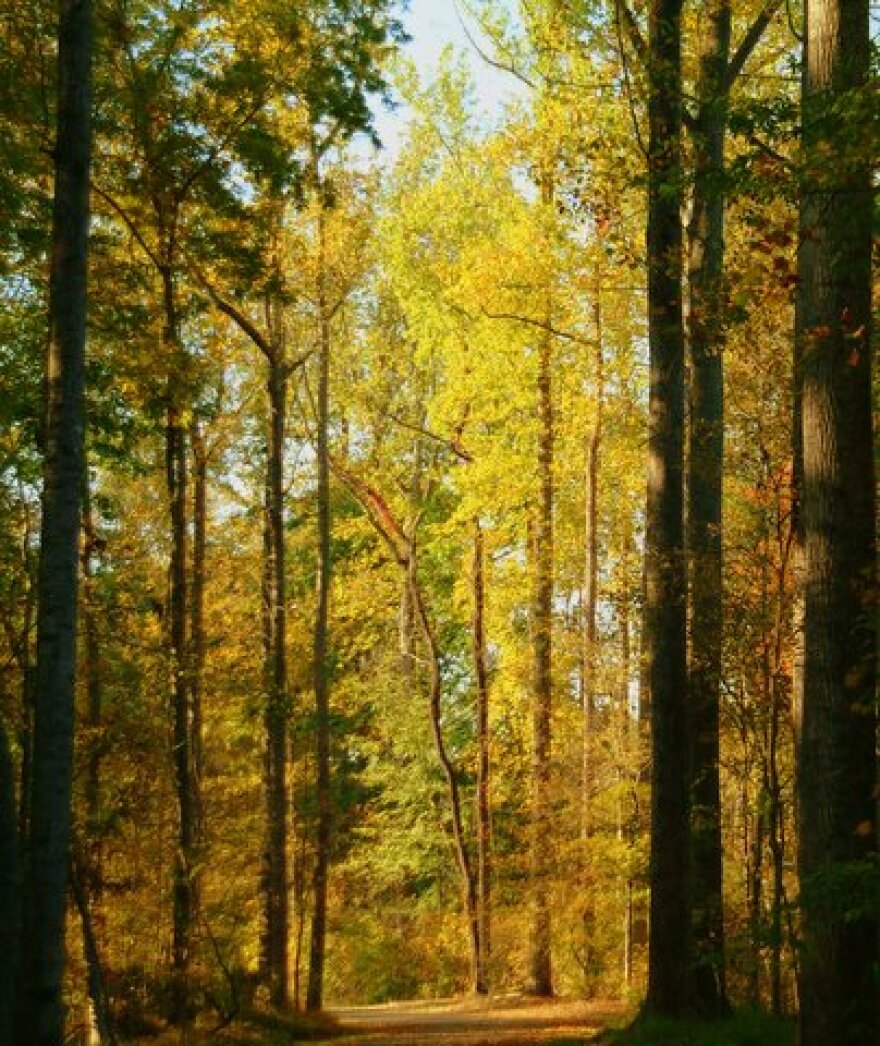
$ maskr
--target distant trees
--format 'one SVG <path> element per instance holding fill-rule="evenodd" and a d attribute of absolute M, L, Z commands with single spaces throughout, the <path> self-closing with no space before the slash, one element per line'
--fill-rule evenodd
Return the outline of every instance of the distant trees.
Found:
<path fill-rule="evenodd" d="M 492 125 L 480 120 L 469 75 L 448 55 L 430 84 L 401 62 L 395 74 L 411 123 L 389 162 L 362 150 L 399 31 L 390 2 L 260 1 L 246 16 L 229 0 L 103 2 L 90 105 L 88 0 L 62 1 L 57 84 L 52 4 L 1 3 L 9 46 L 0 57 L 0 203 L 11 216 L 0 236 L 0 1040 L 58 1043 L 81 1013 L 105 1041 L 175 1022 L 188 1034 L 259 1008 L 317 1010 L 330 1000 L 501 989 L 602 995 L 647 985 L 647 1011 L 718 1016 L 744 999 L 784 1014 L 800 1000 L 803 1043 L 864 1042 L 876 1032 L 870 975 L 876 956 L 874 435 L 871 426 L 871 54 L 865 1 L 810 0 L 801 91 L 795 74 L 797 11 L 778 19 L 779 2 L 649 0 L 648 5 L 470 2 L 461 9 L 478 45 L 521 89 Z M 88 182 L 92 183 L 89 359 L 83 359 Z M 45 410 L 41 408 L 40 345 L 49 344 Z M 95 160 L 88 172 L 89 114 L 94 113 Z M 88 393 L 88 471 L 81 441 Z"/>

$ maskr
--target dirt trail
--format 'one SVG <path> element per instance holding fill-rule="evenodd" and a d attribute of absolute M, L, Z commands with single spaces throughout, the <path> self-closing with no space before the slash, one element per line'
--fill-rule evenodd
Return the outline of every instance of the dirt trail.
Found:
<path fill-rule="evenodd" d="M 342 1027 L 352 1032 L 332 1041 L 336 1046 L 477 1046 L 511 1046 L 515 1044 L 580 1043 L 590 1039 L 610 1021 L 620 1017 L 623 1011 L 619 1005 L 498 998 L 491 1001 L 477 1000 L 459 1000 L 397 1003 L 378 1006 L 342 1008 L 331 1011 Z"/>

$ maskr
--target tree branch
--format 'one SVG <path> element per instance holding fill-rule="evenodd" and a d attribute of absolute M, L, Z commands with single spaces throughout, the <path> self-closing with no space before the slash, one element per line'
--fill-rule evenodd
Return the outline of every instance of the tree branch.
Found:
<path fill-rule="evenodd" d="M 725 71 L 721 86 L 722 93 L 729 91 L 744 67 L 776 13 L 781 6 L 782 0 L 769 0 L 749 28 L 729 62 Z"/>
<path fill-rule="evenodd" d="M 485 52 L 473 36 L 462 15 L 458 0 L 454 0 L 454 6 L 459 23 L 467 39 L 480 58 L 490 66 L 498 70 L 512 75 L 533 90 L 537 89 L 536 83 L 513 65 L 504 63 Z"/>
<path fill-rule="evenodd" d="M 108 204 L 113 211 L 120 217 L 133 237 L 156 268 L 161 271 L 164 264 L 154 250 L 147 242 L 134 220 L 123 206 L 119 203 L 105 190 L 92 180 L 90 184 L 92 191 Z"/>
<path fill-rule="evenodd" d="M 552 323 L 531 317 L 513 313 L 489 311 L 485 306 L 480 306 L 483 313 L 487 318 L 508 320 L 539 328 L 555 336 L 594 348 L 597 340 L 555 327 Z"/>

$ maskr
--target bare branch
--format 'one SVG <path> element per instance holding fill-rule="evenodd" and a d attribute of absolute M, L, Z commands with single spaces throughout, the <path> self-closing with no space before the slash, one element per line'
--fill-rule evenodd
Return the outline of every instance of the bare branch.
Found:
<path fill-rule="evenodd" d="M 460 443 L 460 432 L 452 439 L 440 435 L 420 425 L 410 422 L 396 414 L 388 412 L 387 417 L 401 427 L 426 437 L 448 449 L 462 461 L 466 463 L 472 463 L 474 459 L 471 453 L 466 450 Z"/>
<path fill-rule="evenodd" d="M 150 247 L 135 221 L 121 204 L 105 190 L 100 187 L 96 182 L 90 181 L 91 190 L 108 204 L 111 209 L 120 217 L 133 237 L 155 267 L 160 271 L 163 267 L 163 263 L 156 252 Z"/>
<path fill-rule="evenodd" d="M 511 64 L 507 64 L 488 54 L 475 39 L 463 17 L 458 0 L 454 0 L 454 6 L 459 23 L 467 39 L 480 58 L 490 66 L 498 70 L 512 75 L 533 90 L 537 90 L 537 84 L 520 70 Z"/>
<path fill-rule="evenodd" d="M 546 321 L 523 315 L 504 312 L 493 312 L 483 306 L 482 311 L 487 318 L 508 320 L 539 328 L 555 336 L 586 346 L 595 347 L 597 343 L 595 339 L 586 337 L 570 331 L 563 330 Z"/>
<path fill-rule="evenodd" d="M 194 275 L 217 309 L 233 321 L 253 342 L 269 362 L 274 362 L 276 351 L 269 339 L 236 305 L 220 294 L 194 259 L 187 255 L 186 260 L 190 272 Z M 288 375 L 305 364 L 312 354 L 312 349 L 286 364 Z"/>
<path fill-rule="evenodd" d="M 625 0 L 617 0 L 616 7 L 619 23 L 625 28 L 626 34 L 643 67 L 647 68 L 649 60 L 648 46 L 640 27 L 631 9 Z"/>

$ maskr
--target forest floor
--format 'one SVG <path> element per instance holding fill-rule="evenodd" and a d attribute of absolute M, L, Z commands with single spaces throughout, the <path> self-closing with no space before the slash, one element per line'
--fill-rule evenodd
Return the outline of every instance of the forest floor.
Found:
<path fill-rule="evenodd" d="M 557 1046 L 574 1046 L 592 1038 L 611 1022 L 619 1022 L 626 1013 L 622 1005 L 513 998 L 498 998 L 491 1000 L 460 1000 L 395 1003 L 377 1006 L 344 1008 L 331 1011 L 343 1034 L 326 1041 L 328 1046 L 511 1046 L 515 1044 L 553 1044 Z"/>

